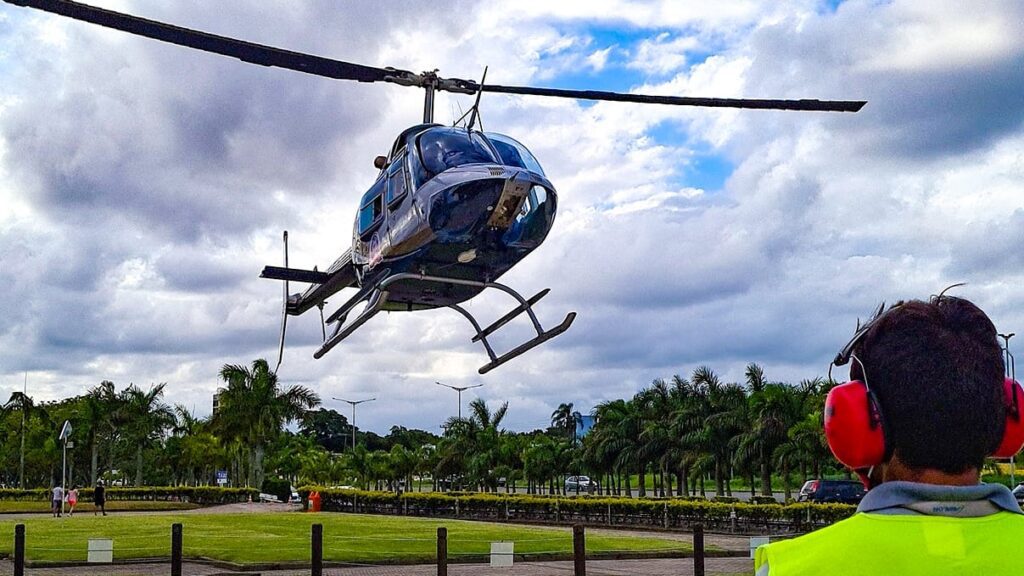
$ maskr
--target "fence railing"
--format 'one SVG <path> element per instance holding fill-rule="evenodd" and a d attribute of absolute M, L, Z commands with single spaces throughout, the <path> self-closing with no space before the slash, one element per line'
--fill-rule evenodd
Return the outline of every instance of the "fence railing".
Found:
<path fill-rule="evenodd" d="M 164 565 L 171 576 L 182 576 L 185 559 L 183 546 L 185 534 L 182 523 L 171 524 L 169 558 L 150 558 L 146 562 Z M 473 556 L 472 560 L 481 561 L 485 555 L 477 553 L 463 553 L 454 555 L 450 553 L 447 527 L 437 527 L 436 532 L 436 543 L 434 559 L 437 576 L 448 576 L 448 565 L 453 561 L 467 560 L 466 556 Z M 705 576 L 705 554 L 703 525 L 693 526 L 692 551 L 688 556 L 679 558 L 681 572 L 689 571 L 696 576 Z M 311 524 L 309 543 L 308 569 L 311 576 L 323 576 L 325 567 L 324 554 L 324 533 L 323 524 Z M 573 525 L 571 551 L 566 551 L 571 556 L 573 576 L 587 576 L 587 562 L 586 531 L 583 525 Z M 28 537 L 24 523 L 14 526 L 13 576 L 25 576 L 28 565 L 26 557 Z M 61 566 L 82 565 L 82 562 L 62 562 Z M 345 565 L 354 565 L 354 562 L 344 562 Z M 300 566 L 291 566 L 295 569 L 302 570 Z M 117 563 L 106 564 L 112 567 Z M 685 567 L 684 563 L 693 563 Z"/>
<path fill-rule="evenodd" d="M 501 496 L 477 494 L 465 495 L 377 492 L 351 490 L 325 489 L 317 491 L 324 511 L 466 519 L 499 522 L 650 528 L 689 530 L 698 525 L 711 530 L 750 533 L 802 533 L 828 525 L 852 515 L 856 509 L 854 505 L 838 504 L 798 503 L 788 504 L 727 503 L 687 499 L 638 499 L 591 497 L 561 497 Z M 307 487 L 299 491 L 305 500 L 311 492 Z"/>

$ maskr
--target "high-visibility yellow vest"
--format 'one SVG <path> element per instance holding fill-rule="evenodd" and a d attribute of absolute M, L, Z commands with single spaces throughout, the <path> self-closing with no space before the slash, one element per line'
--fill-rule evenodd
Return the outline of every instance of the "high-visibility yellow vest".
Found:
<path fill-rule="evenodd" d="M 770 576 L 835 575 L 920 575 L 924 576 L 976 574 L 989 576 L 1024 575 L 1024 561 L 1019 552 L 1024 539 L 1024 515 L 1002 511 L 990 515 L 975 517 L 956 517 L 933 515 L 892 515 L 860 513 L 833 525 L 792 540 L 783 540 L 759 547 L 756 552 L 755 569 L 768 562 Z"/>

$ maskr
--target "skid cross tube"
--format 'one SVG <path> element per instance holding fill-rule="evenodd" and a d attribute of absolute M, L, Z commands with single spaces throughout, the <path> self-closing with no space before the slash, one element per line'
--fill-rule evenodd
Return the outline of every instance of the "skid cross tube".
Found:
<path fill-rule="evenodd" d="M 314 358 L 320 358 L 336 345 L 384 308 L 388 301 L 389 294 L 388 287 L 396 282 L 413 281 L 470 286 L 482 288 L 495 288 L 510 295 L 519 303 L 517 307 L 487 327 L 483 329 L 470 312 L 456 304 L 447 305 L 468 319 L 477 334 L 470 341 L 482 343 L 490 361 L 477 371 L 483 374 L 564 332 L 570 327 L 576 316 L 576 312 L 570 312 L 561 324 L 546 332 L 531 307 L 550 291 L 546 288 L 528 300 L 513 289 L 500 283 L 433 276 L 414 273 L 400 273 L 387 277 L 371 288 L 363 289 L 327 318 L 327 323 L 335 323 L 332 334 L 314 354 Z M 523 343 L 502 355 L 497 355 L 487 338 L 523 312 L 527 314 L 538 336 Z M 367 305 L 357 318 L 346 324 L 347 316 L 356 305 L 365 300 Z"/>
<path fill-rule="evenodd" d="M 484 288 L 495 288 L 508 294 L 519 302 L 519 306 L 483 330 L 470 312 L 454 303 L 448 306 L 469 319 L 477 334 L 471 341 L 481 341 L 491 361 L 480 368 L 477 372 L 484 374 L 514 358 L 564 332 L 570 327 L 576 316 L 576 312 L 570 312 L 560 325 L 548 331 L 544 330 L 532 309 L 532 305 L 548 294 L 547 288 L 528 300 L 511 288 L 500 283 L 441 277 L 412 273 L 401 273 L 389 277 L 378 284 L 377 289 L 382 290 L 393 283 L 408 280 L 470 286 Z M 486 338 L 525 310 L 537 333 L 536 337 L 497 357 Z"/>
<path fill-rule="evenodd" d="M 332 335 L 314 354 L 314 358 L 319 359 L 368 320 L 378 313 L 387 302 L 388 292 L 384 290 L 376 289 L 371 294 L 367 300 L 366 306 L 359 316 L 355 318 L 352 322 L 342 327 L 344 321 L 345 315 L 343 315 L 336 325 Z"/>

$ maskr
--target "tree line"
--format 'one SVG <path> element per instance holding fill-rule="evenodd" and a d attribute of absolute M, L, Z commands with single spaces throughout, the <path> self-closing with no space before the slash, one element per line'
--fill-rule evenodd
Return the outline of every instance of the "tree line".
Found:
<path fill-rule="evenodd" d="M 794 384 L 768 381 L 761 366 L 749 364 L 743 383 L 725 383 L 708 367 L 697 368 L 689 378 L 658 379 L 629 398 L 602 402 L 593 409 L 594 425 L 584 436 L 577 433 L 583 417 L 570 403 L 562 403 L 551 415 L 550 428 L 514 433 L 503 426 L 509 403 L 491 406 L 481 399 L 472 400 L 467 416 L 448 418 L 439 434 L 394 425 L 386 436 L 359 430 L 357 446 L 351 446 L 352 426 L 342 414 L 322 408 L 317 394 L 302 386 L 282 386 L 265 360 L 255 360 L 250 366 L 226 365 L 221 369 L 217 412 L 201 419 L 183 405 L 169 406 L 164 400 L 165 383 L 144 388 L 131 384 L 121 390 L 106 380 L 82 395 L 53 402 L 38 402 L 18 391 L 0 408 L 0 487 L 47 487 L 60 481 L 62 446 L 56 435 L 65 419 L 72 424 L 74 448 L 68 451 L 69 483 L 93 485 L 98 478 L 123 486 L 216 484 L 219 471 L 226 471 L 229 485 L 261 487 L 267 478 L 286 480 L 294 485 L 350 486 L 361 489 L 514 491 L 521 488 L 532 494 L 565 493 L 564 476 L 582 474 L 598 480 L 601 494 L 633 496 L 706 495 L 728 496 L 737 482 L 769 496 L 780 483 L 787 497 L 802 479 L 841 472 L 825 444 L 821 426 L 824 398 L 833 383 L 818 378 Z M 287 424 L 298 423 L 294 433 Z"/>

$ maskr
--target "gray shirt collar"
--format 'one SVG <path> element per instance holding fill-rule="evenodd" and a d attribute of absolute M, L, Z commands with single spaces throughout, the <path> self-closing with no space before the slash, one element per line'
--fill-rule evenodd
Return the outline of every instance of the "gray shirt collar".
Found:
<path fill-rule="evenodd" d="M 903 481 L 891 481 L 882 484 L 870 490 L 864 497 L 858 507 L 858 512 L 866 512 L 886 514 L 920 514 L 964 517 L 969 516 L 983 516 L 1002 511 L 1024 514 L 1010 490 L 1001 484 L 980 484 L 968 486 L 955 486 L 928 484 Z"/>

